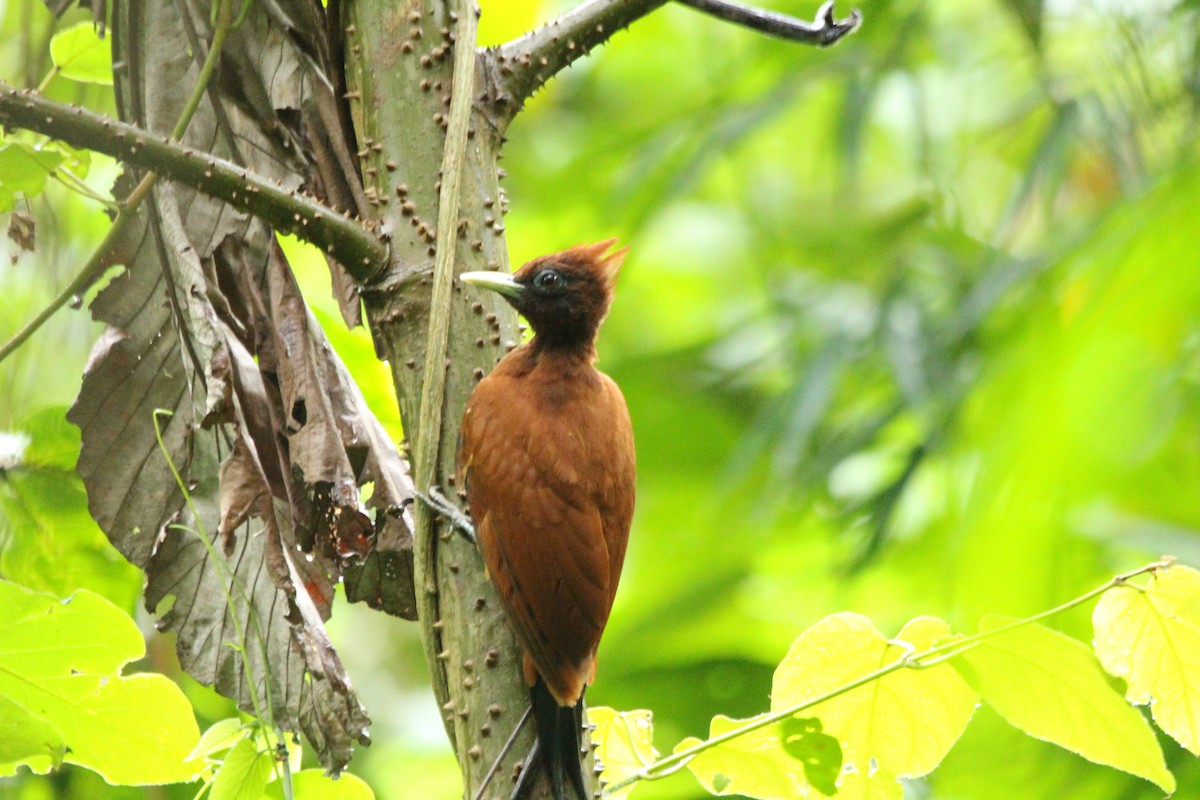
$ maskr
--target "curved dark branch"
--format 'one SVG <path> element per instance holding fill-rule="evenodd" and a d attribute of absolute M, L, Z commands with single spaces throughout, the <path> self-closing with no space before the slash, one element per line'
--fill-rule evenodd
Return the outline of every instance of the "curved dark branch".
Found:
<path fill-rule="evenodd" d="M 498 125 L 502 130 L 532 95 L 553 76 L 633 22 L 665 4 L 667 0 L 586 0 L 560 17 L 529 33 L 484 54 L 485 62 L 492 72 L 496 103 L 501 112 Z"/>
<path fill-rule="evenodd" d="M 191 187 L 246 211 L 284 233 L 291 233 L 318 246 L 337 259 L 358 282 L 366 284 L 385 271 L 389 250 L 386 242 L 366 229 L 361 222 L 347 218 L 315 199 L 269 181 L 236 164 L 162 138 L 156 138 L 137 127 L 94 114 L 77 107 L 63 105 L 31 91 L 0 87 L 0 125 L 34 131 L 78 147 L 97 151 Z"/>
<path fill-rule="evenodd" d="M 678 2 L 728 22 L 744 26 L 768 35 L 796 42 L 813 44 L 823 47 L 831 46 L 856 30 L 861 22 L 861 13 L 854 8 L 848 17 L 842 20 L 834 19 L 834 1 L 829 0 L 820 6 L 812 23 L 772 11 L 746 6 L 727 0 L 675 0 Z"/>
<path fill-rule="evenodd" d="M 557 19 L 532 32 L 483 54 L 482 58 L 494 95 L 486 91 L 481 100 L 492 101 L 497 112 L 493 122 L 501 132 L 531 96 L 552 77 L 638 19 L 665 5 L 665 0 L 586 0 Z M 861 14 L 855 9 L 843 20 L 834 19 L 832 0 L 821 5 L 813 22 L 727 0 L 676 0 L 681 3 L 728 22 L 748 27 L 765 34 L 797 42 L 829 46 L 856 30 L 861 22 Z"/>

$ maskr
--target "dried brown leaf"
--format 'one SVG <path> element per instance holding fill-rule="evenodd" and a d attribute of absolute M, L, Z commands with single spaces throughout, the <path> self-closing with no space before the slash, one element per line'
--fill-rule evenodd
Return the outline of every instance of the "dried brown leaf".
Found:
<path fill-rule="evenodd" d="M 83 431 L 80 465 L 93 515 L 117 548 L 147 573 L 146 606 L 164 611 L 159 627 L 176 632 L 180 661 L 191 674 L 253 710 L 256 703 L 285 728 L 304 732 L 330 770 L 339 771 L 350 758 L 354 741 L 365 742 L 368 719 L 324 629 L 338 580 L 350 559 L 356 572 L 383 552 L 411 566 L 411 534 L 402 510 L 412 494 L 405 464 L 314 321 L 270 229 L 241 213 L 181 186 L 159 183 L 115 252 L 127 268 L 99 294 L 91 310 L 110 326 L 93 351 L 71 418 Z M 325 29 L 319 4 L 296 0 L 263 1 L 223 51 L 222 70 L 185 137 L 188 145 L 234 159 L 295 189 L 318 175 L 307 141 L 337 142 L 341 136 L 313 128 L 323 124 L 314 98 L 333 95 L 321 68 Z M 169 130 L 198 72 L 196 37 L 207 38 L 208 6 L 129 1 L 114 9 L 116 58 L 127 65 L 116 86 L 123 116 L 155 131 Z M 404 570 L 392 567 L 395 607 L 411 605 L 412 584 L 403 585 Z M 360 502 L 360 487 L 373 486 L 370 508 Z"/>

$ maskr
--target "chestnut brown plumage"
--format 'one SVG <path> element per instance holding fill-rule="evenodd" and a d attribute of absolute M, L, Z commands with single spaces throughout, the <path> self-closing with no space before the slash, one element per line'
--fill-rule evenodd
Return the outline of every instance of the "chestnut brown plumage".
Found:
<path fill-rule="evenodd" d="M 565 796 L 564 772 L 581 800 L 585 800 L 579 746 L 583 691 L 595 676 L 597 647 L 609 616 L 621 572 L 634 505 L 635 455 L 630 416 L 617 384 L 594 367 L 596 334 L 611 304 L 614 282 L 627 250 L 607 254 L 615 239 L 534 259 L 512 275 L 488 272 L 465 273 L 462 280 L 500 292 L 531 323 L 534 338 L 509 353 L 473 391 L 464 413 L 459 463 L 478 540 L 489 574 L 502 599 L 524 652 L 524 675 L 531 689 L 542 757 L 550 772 L 552 789 L 559 800 Z"/>

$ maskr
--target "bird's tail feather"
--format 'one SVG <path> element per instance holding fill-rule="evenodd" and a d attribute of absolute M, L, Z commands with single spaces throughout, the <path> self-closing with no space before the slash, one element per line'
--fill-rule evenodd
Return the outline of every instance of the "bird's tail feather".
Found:
<path fill-rule="evenodd" d="M 545 683 L 539 678 L 531 690 L 531 699 L 542 758 L 549 775 L 554 800 L 571 800 L 567 786 L 568 781 L 577 800 L 589 800 L 583 773 L 583 760 L 581 755 L 583 710 L 582 697 L 574 707 L 560 706 L 550 693 Z"/>

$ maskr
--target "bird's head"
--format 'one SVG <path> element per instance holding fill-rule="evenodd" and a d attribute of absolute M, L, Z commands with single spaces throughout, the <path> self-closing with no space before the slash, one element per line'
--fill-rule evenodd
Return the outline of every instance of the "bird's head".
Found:
<path fill-rule="evenodd" d="M 599 243 L 579 245 L 558 253 L 542 256 L 527 263 L 511 275 L 494 272 L 468 272 L 461 275 L 463 281 L 499 292 L 530 323 L 536 336 L 547 346 L 578 347 L 591 345 L 611 303 L 617 275 L 627 252 L 627 247 L 608 253 L 616 240 L 610 239 Z"/>

